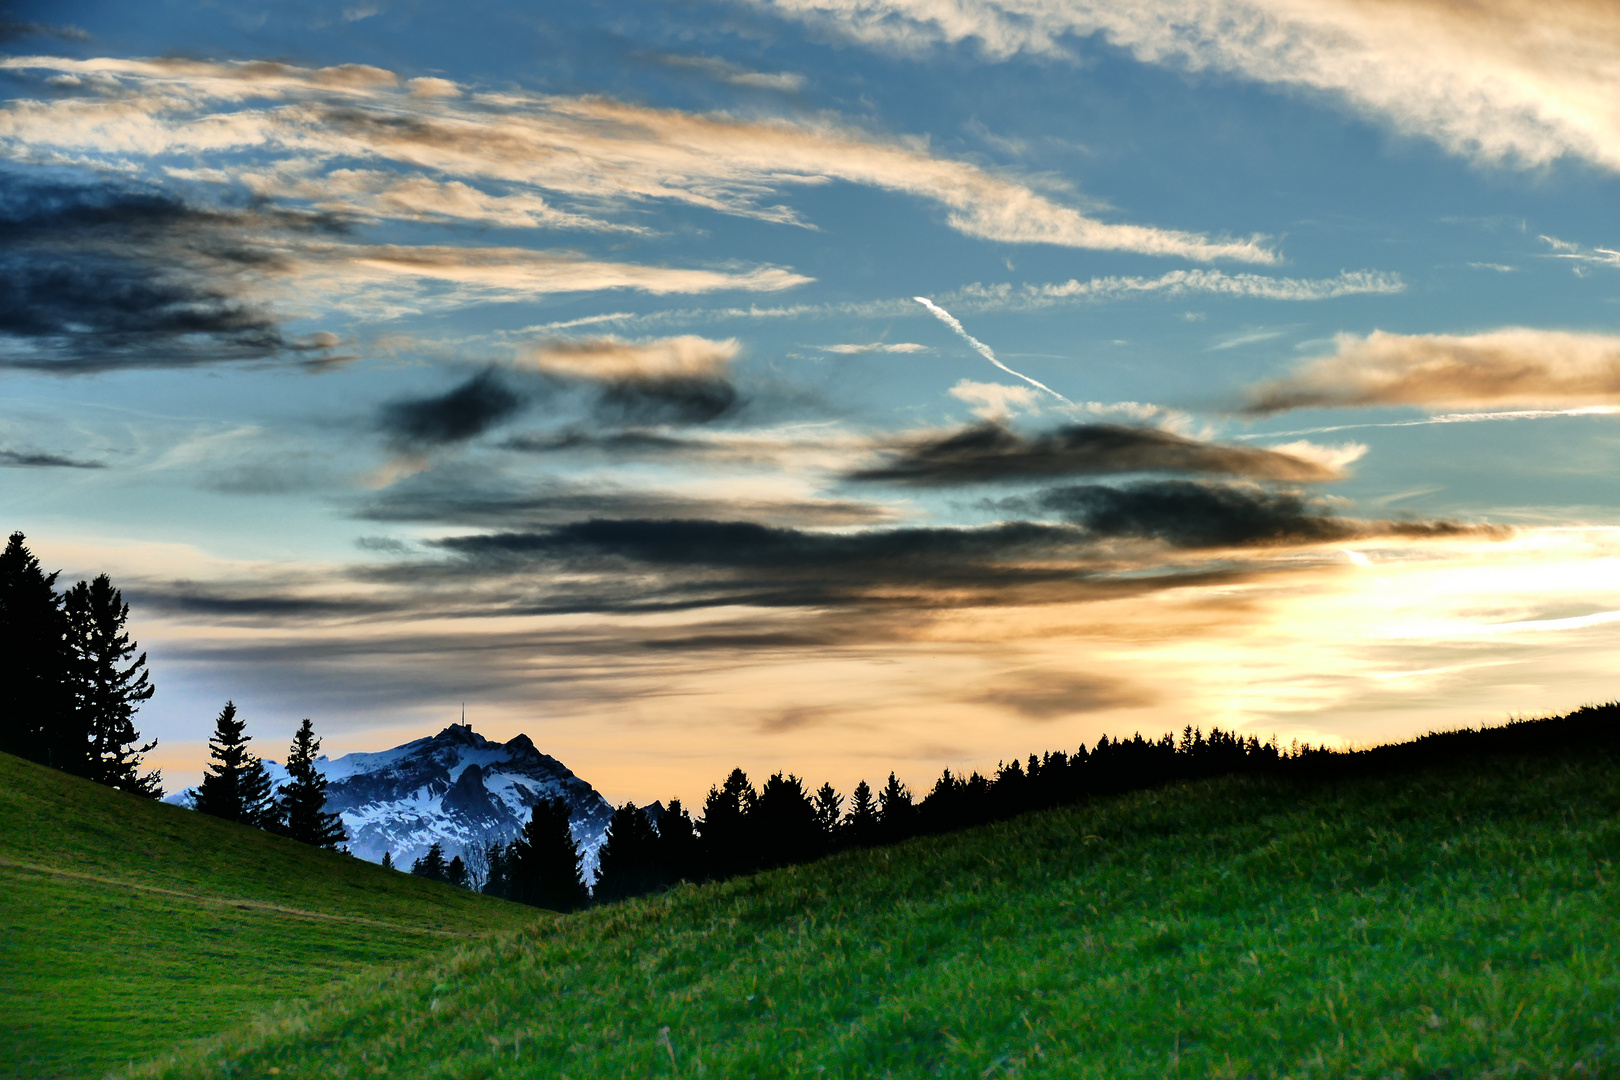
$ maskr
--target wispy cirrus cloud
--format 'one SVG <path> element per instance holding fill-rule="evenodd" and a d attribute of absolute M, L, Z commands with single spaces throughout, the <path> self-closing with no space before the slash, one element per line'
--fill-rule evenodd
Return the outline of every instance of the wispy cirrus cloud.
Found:
<path fill-rule="evenodd" d="M 198 153 L 210 156 L 219 176 L 265 193 L 376 214 L 471 216 L 539 214 L 536 192 L 604 210 L 644 203 L 674 203 L 790 225 L 811 225 L 789 206 L 764 201 L 791 187 L 836 181 L 906 194 L 941 206 L 951 227 L 967 235 L 1002 242 L 1128 251 L 1198 260 L 1276 261 L 1276 254 L 1259 239 L 1222 239 L 1176 230 L 1102 221 L 1050 197 L 1014 177 L 930 153 L 920 140 L 883 138 L 823 119 L 749 120 L 635 106 L 605 99 L 509 93 L 465 93 L 436 79 L 431 94 L 415 93 L 392 72 L 356 65 L 311 70 L 278 63 L 12 57 L 0 61 L 0 68 L 56 73 L 58 97 L 9 102 L 0 113 L 0 147 L 17 160 L 100 162 L 134 168 Z M 402 173 L 397 181 L 354 169 L 359 162 L 387 162 Z M 601 213 L 571 208 L 571 224 L 587 229 Z M 501 193 L 448 189 L 447 183 L 499 185 Z M 529 202 L 499 203 L 522 194 Z M 265 168 L 267 154 L 282 164 Z"/>
<path fill-rule="evenodd" d="M 1146 63 L 1224 72 L 1268 84 L 1326 92 L 1352 107 L 1471 158 L 1535 166 L 1571 154 L 1615 171 L 1620 165 L 1620 10 L 1606 0 L 1569 0 L 1545 5 L 1513 0 L 1312 0 L 1147 0 L 1127 5 L 1100 0 L 755 0 L 755 4 L 870 44 L 907 50 L 972 41 L 992 60 L 1020 54 L 1072 55 L 1078 39 L 1094 36 Z"/>
<path fill-rule="evenodd" d="M 1295 409 L 1403 405 L 1431 408 L 1525 407 L 1557 410 L 1620 404 L 1620 336 L 1518 328 L 1507 328 L 1474 335 L 1404 335 L 1377 331 L 1365 337 L 1340 335 L 1333 354 L 1313 360 L 1292 374 L 1253 385 L 1246 393 L 1245 412 L 1259 416 Z"/>

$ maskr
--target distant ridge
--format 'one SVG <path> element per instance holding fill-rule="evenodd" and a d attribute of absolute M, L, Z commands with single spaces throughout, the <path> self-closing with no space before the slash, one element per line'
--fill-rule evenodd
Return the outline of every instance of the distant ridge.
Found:
<path fill-rule="evenodd" d="M 543 798 L 562 797 L 572 809 L 571 827 L 585 857 L 587 880 L 591 877 L 613 808 L 593 787 L 552 756 L 542 753 L 525 733 L 500 744 L 481 735 L 466 724 L 452 724 L 438 733 L 384 751 L 351 753 L 335 759 L 319 758 L 315 766 L 328 780 L 328 809 L 339 814 L 349 834 L 348 846 L 355 855 L 377 863 L 387 851 L 402 869 L 439 841 L 447 858 L 514 837 L 527 821 L 532 807 Z M 287 778 L 283 766 L 267 759 L 265 765 L 277 787 Z M 191 805 L 191 788 L 169 797 L 168 802 Z"/>

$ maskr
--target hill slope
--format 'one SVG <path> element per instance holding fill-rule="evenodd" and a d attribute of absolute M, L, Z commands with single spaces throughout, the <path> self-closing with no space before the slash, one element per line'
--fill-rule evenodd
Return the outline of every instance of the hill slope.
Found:
<path fill-rule="evenodd" d="M 170 806 L 130 796 L 0 753 L 0 1076 L 98 1076 L 111 1066 L 151 1056 L 185 1039 L 214 1034 L 281 999 L 316 993 L 365 966 L 408 961 L 483 933 L 532 923 L 535 911 L 443 886 Z"/>
<path fill-rule="evenodd" d="M 1620 854 L 1620 765 L 1598 754 L 1558 759 L 1470 764 L 1398 779 L 1353 781 L 1318 790 L 1253 779 L 1209 781 L 1019 819 L 953 836 L 936 837 L 549 921 L 409 967 L 372 975 L 315 1007 L 283 1010 L 246 1036 L 158 1061 L 138 1073 L 165 1077 L 401 1075 L 435 1077 L 703 1075 L 709 1077 L 1047 1076 L 1094 1077 L 1594 1076 L 1620 1071 L 1620 897 L 1611 860 Z"/>

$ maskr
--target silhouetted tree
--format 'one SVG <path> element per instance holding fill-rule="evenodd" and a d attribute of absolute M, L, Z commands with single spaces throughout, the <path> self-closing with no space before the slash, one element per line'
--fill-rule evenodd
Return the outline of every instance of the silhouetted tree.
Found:
<path fill-rule="evenodd" d="M 444 858 L 442 843 L 435 840 L 425 855 L 414 860 L 410 870 L 411 874 L 424 877 L 434 881 L 448 882 L 448 866 Z"/>
<path fill-rule="evenodd" d="M 824 783 L 815 794 L 813 803 L 817 824 L 822 834 L 824 844 L 830 847 L 836 844 L 840 826 L 840 813 L 844 798 L 828 783 Z"/>
<path fill-rule="evenodd" d="M 692 818 L 678 798 L 672 798 L 658 824 L 658 859 L 664 880 L 669 883 L 701 880 L 704 874 L 699 843 Z"/>
<path fill-rule="evenodd" d="M 779 772 L 772 775 L 761 789 L 751 815 L 754 832 L 760 838 L 760 864 L 769 867 L 794 864 L 815 858 L 826 850 L 824 836 L 815 807 L 798 777 Z"/>
<path fill-rule="evenodd" d="M 69 625 L 61 597 L 53 589 L 59 572 L 45 574 L 21 532 L 13 532 L 0 558 L 0 657 L 4 658 L 5 677 L 0 682 L 0 749 L 80 775 L 88 774 L 90 739 L 74 706 L 74 661 L 69 638 Z"/>
<path fill-rule="evenodd" d="M 913 835 L 915 831 L 915 809 L 909 789 L 891 772 L 885 786 L 878 796 L 880 832 L 884 839 L 891 842 Z"/>
<path fill-rule="evenodd" d="M 491 840 L 484 850 L 484 861 L 489 865 L 489 871 L 484 880 L 484 887 L 480 890 L 486 896 L 499 896 L 510 897 L 512 888 L 512 849 L 517 843 L 516 839 L 509 844 L 504 844 L 497 840 Z"/>
<path fill-rule="evenodd" d="M 238 719 L 235 704 L 228 701 L 217 718 L 215 730 L 210 739 L 210 755 L 214 759 L 195 792 L 196 809 L 214 816 L 260 828 L 273 819 L 274 805 L 271 799 L 271 784 L 262 762 L 247 749 L 246 744 L 252 737 L 245 734 L 245 722 Z"/>
<path fill-rule="evenodd" d="M 125 629 L 130 609 L 105 573 L 90 582 L 80 581 L 64 595 L 64 607 L 69 625 L 69 640 L 74 660 L 75 727 L 83 729 L 89 741 L 85 776 L 97 782 L 152 798 L 162 798 L 161 777 L 156 770 L 141 777 L 136 773 L 145 755 L 156 746 L 156 740 L 139 746 L 140 736 L 133 724 L 134 713 L 155 692 L 146 669 L 147 653 L 135 654 L 137 647 Z"/>
<path fill-rule="evenodd" d="M 878 838 L 879 816 L 870 787 L 864 779 L 858 782 L 853 792 L 850 808 L 845 817 L 842 828 L 848 843 L 859 846 L 875 843 Z"/>
<path fill-rule="evenodd" d="M 458 852 L 450 861 L 446 867 L 444 881 L 459 888 L 468 888 L 468 869 L 462 857 Z"/>
<path fill-rule="evenodd" d="M 276 812 L 276 830 L 295 840 L 323 848 L 336 849 L 346 838 L 346 831 L 338 814 L 325 812 L 327 780 L 316 768 L 315 761 L 320 749 L 320 740 L 314 736 L 311 719 L 304 717 L 289 749 L 286 766 L 290 778 L 281 789 Z"/>
<path fill-rule="evenodd" d="M 604 842 L 598 853 L 599 865 L 592 897 L 598 902 L 616 901 L 652 892 L 666 883 L 659 851 L 659 835 L 645 812 L 633 802 L 628 802 L 614 811 L 607 828 Z"/>
<path fill-rule="evenodd" d="M 534 807 L 529 821 L 509 851 L 507 898 L 564 913 L 587 906 L 590 898 L 582 873 L 582 858 L 570 827 L 571 812 L 567 802 L 560 798 L 539 801 Z"/>
<path fill-rule="evenodd" d="M 730 773 L 721 787 L 711 789 L 705 801 L 702 817 L 697 824 L 710 874 L 721 877 L 752 871 L 758 867 L 758 851 L 749 817 L 757 800 L 756 792 L 742 769 L 736 768 Z"/>
<path fill-rule="evenodd" d="M 393 869 L 394 865 L 390 851 L 385 851 L 380 864 L 384 869 Z"/>

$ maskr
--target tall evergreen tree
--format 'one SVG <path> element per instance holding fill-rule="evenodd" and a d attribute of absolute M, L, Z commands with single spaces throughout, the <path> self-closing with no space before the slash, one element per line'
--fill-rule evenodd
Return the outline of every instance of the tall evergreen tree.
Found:
<path fill-rule="evenodd" d="M 760 841 L 761 863 L 766 866 L 789 865 L 815 858 L 825 850 L 824 838 L 815 807 L 798 777 L 777 772 L 763 785 L 752 813 L 754 829 Z"/>
<path fill-rule="evenodd" d="M 816 791 L 814 799 L 814 807 L 817 823 L 827 843 L 831 844 L 836 840 L 840 825 L 840 812 L 845 799 L 833 787 L 830 783 L 825 783 Z"/>
<path fill-rule="evenodd" d="M 58 573 L 45 574 L 21 532 L 13 532 L 0 558 L 0 657 L 4 658 L 6 676 L 0 680 L 0 749 L 83 776 L 88 770 L 90 740 L 73 705 L 74 664 L 69 638 L 69 625 L 61 597 L 53 590 Z"/>
<path fill-rule="evenodd" d="M 665 883 L 659 849 L 659 837 L 646 813 L 633 802 L 628 802 L 614 811 L 607 828 L 604 842 L 599 851 L 599 866 L 592 898 L 599 903 L 620 900 L 652 892 Z"/>
<path fill-rule="evenodd" d="M 915 809 L 909 789 L 891 772 L 885 786 L 878 796 L 880 831 L 884 839 L 891 842 L 913 835 L 915 831 Z"/>
<path fill-rule="evenodd" d="M 235 704 L 228 701 L 217 718 L 215 731 L 210 740 L 210 751 L 213 762 L 196 790 L 196 809 L 214 816 L 261 828 L 273 819 L 274 805 L 271 799 L 271 784 L 261 761 L 248 750 L 245 744 L 252 739 L 245 732 L 245 722 L 238 719 Z"/>
<path fill-rule="evenodd" d="M 735 767 L 720 788 L 712 788 L 706 798 L 701 819 L 697 826 L 711 874 L 722 877 L 758 869 L 758 852 L 750 816 L 757 800 L 757 795 L 745 772 Z"/>
<path fill-rule="evenodd" d="M 295 840 L 323 848 L 336 849 L 346 838 L 346 832 L 338 814 L 325 812 L 327 780 L 314 766 L 320 747 L 320 740 L 314 736 L 311 719 L 304 717 L 289 749 L 286 766 L 290 777 L 281 790 L 276 812 L 276 830 Z"/>
<path fill-rule="evenodd" d="M 875 843 L 878 837 L 879 817 L 869 784 L 864 779 L 859 781 L 853 792 L 850 808 L 844 819 L 843 828 L 848 843 L 859 846 Z"/>
<path fill-rule="evenodd" d="M 692 818 L 678 798 L 672 798 L 658 824 L 658 857 L 664 880 L 670 883 L 701 880 L 704 875 L 701 859 L 701 852 Z"/>
<path fill-rule="evenodd" d="M 425 877 L 431 880 L 448 883 L 448 865 L 444 859 L 442 843 L 435 841 L 425 855 L 414 860 L 410 870 L 411 874 Z"/>
<path fill-rule="evenodd" d="M 134 655 L 137 647 L 125 628 L 130 609 L 105 573 L 90 582 L 80 581 L 64 595 L 64 606 L 70 629 L 69 638 L 75 661 L 74 682 L 77 724 L 88 736 L 86 775 L 94 781 L 156 799 L 162 796 L 160 773 L 154 771 L 142 776 L 136 774 L 144 755 L 156 746 L 156 741 L 137 746 L 141 739 L 132 721 L 139 705 L 155 694 L 146 669 L 147 654 Z"/>
<path fill-rule="evenodd" d="M 582 873 L 582 858 L 570 827 L 571 810 L 564 799 L 540 800 L 532 810 L 531 818 L 511 849 L 507 898 L 564 913 L 587 906 L 590 898 Z"/>

